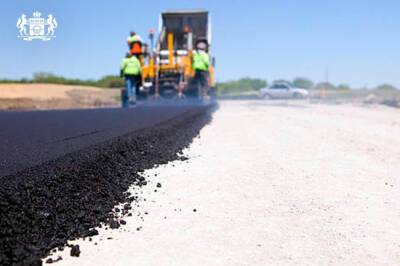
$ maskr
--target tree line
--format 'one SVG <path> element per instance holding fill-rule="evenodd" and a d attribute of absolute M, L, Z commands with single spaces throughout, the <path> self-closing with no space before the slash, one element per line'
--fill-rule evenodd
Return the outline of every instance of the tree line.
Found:
<path fill-rule="evenodd" d="M 311 79 L 299 77 L 292 80 L 288 80 L 282 79 L 275 80 L 270 83 L 267 80 L 255 78 L 242 78 L 237 80 L 233 80 L 224 82 L 220 82 L 217 84 L 218 90 L 221 94 L 227 93 L 231 93 L 251 91 L 256 91 L 262 88 L 278 83 L 282 83 L 289 84 L 297 88 L 321 90 L 323 89 L 328 90 L 337 90 L 344 91 L 353 89 L 349 85 L 343 84 L 335 85 L 329 82 L 324 82 L 314 83 Z M 398 89 L 394 86 L 389 84 L 382 84 L 374 89 L 383 90 L 393 90 Z"/>
<path fill-rule="evenodd" d="M 32 78 L 28 79 L 27 78 L 17 79 L 4 79 L 0 80 L 0 83 L 43 83 L 54 84 L 73 85 L 88 86 L 92 86 L 106 88 L 119 88 L 124 87 L 124 80 L 118 76 L 109 75 L 101 78 L 97 80 L 87 80 L 66 78 L 64 77 L 45 72 L 41 72 L 39 73 L 35 73 Z"/>
<path fill-rule="evenodd" d="M 336 86 L 332 83 L 326 82 L 315 83 L 310 79 L 299 77 L 292 80 L 279 79 L 275 80 L 270 83 L 266 80 L 262 79 L 245 77 L 240 79 L 217 83 L 218 92 L 222 94 L 227 93 L 232 93 L 256 91 L 260 89 L 276 83 L 286 83 L 299 88 L 322 90 L 320 89 L 331 90 L 339 90 L 343 91 L 353 89 L 348 85 L 344 84 L 340 84 Z M 66 78 L 64 77 L 45 72 L 41 72 L 39 73 L 35 73 L 31 79 L 27 79 L 25 78 L 16 80 L 6 79 L 0 80 L 0 83 L 45 83 L 56 84 L 75 85 L 92 86 L 106 88 L 119 88 L 124 87 L 124 80 L 118 76 L 111 75 L 105 76 L 97 80 L 87 80 Z M 394 90 L 398 88 L 390 84 L 382 84 L 374 89 L 383 90 Z"/>

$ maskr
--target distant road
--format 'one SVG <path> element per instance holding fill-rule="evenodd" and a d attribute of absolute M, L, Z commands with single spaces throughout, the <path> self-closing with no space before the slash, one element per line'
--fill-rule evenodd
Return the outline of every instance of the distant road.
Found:
<path fill-rule="evenodd" d="M 0 112 L 0 177 L 5 176 L 56 158 L 66 154 L 115 137 L 140 129 L 149 127 L 177 116 L 196 107 L 184 106 L 141 106 L 133 109 L 107 109 L 48 111 L 18 112 Z"/>

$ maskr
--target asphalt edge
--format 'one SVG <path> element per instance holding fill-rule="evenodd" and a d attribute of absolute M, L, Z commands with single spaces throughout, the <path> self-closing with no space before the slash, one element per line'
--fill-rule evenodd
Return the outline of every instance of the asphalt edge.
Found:
<path fill-rule="evenodd" d="M 45 257 L 56 248 L 63 249 L 69 240 L 96 234 L 93 228 L 104 224 L 117 229 L 120 225 L 118 218 L 112 213 L 114 206 L 123 203 L 131 203 L 138 197 L 125 192 L 132 184 L 139 188 L 148 182 L 138 174 L 157 165 L 186 158 L 180 156 L 180 152 L 190 144 L 204 126 L 212 120 L 212 113 L 218 107 L 214 105 L 194 108 L 177 117 L 162 122 L 152 127 L 135 131 L 63 156 L 59 158 L 6 177 L 7 183 L 3 182 L 0 188 L 0 265 L 19 264 L 41 265 L 41 258 Z M 122 210 L 125 214 L 129 214 L 130 208 Z"/>

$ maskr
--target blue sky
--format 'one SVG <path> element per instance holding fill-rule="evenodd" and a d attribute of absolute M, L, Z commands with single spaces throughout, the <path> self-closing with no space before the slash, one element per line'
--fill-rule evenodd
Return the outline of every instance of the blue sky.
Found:
<path fill-rule="evenodd" d="M 111 1 L 87 0 L 83 1 L 61 0 L 7 0 L 0 3 L 1 16 L 0 21 L 0 78 L 12 78 L 31 77 L 33 73 L 43 71 L 76 78 L 91 78 L 95 79 L 108 74 L 118 74 L 118 65 L 127 48 L 125 41 L 129 31 L 133 29 L 145 38 L 150 27 L 157 28 L 159 13 L 165 9 L 188 8 L 203 8 L 211 11 L 213 24 L 213 52 L 217 59 L 217 76 L 220 81 L 247 76 L 264 78 L 270 80 L 281 78 L 291 79 L 298 76 L 308 77 L 316 81 L 323 81 L 325 77 L 325 70 L 328 66 L 330 81 L 334 83 L 346 83 L 356 87 L 365 86 L 371 87 L 386 82 L 400 87 L 400 1 L 396 0 L 365 1 L 357 0 L 336 0 L 332 1 L 310 0 L 259 0 L 255 1 L 231 0 L 198 1 L 188 0 L 163 0 L 143 1 L 135 1 L 115 0 Z M 49 42 L 38 41 L 27 43 L 17 38 L 16 21 L 23 12 L 30 17 L 35 9 L 46 15 L 52 12 L 60 24 L 56 32 L 57 38 Z"/>

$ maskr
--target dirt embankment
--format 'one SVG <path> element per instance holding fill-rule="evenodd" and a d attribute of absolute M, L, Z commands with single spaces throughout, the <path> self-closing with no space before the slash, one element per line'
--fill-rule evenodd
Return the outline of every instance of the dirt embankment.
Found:
<path fill-rule="evenodd" d="M 118 106 L 119 104 L 118 98 L 120 94 L 119 89 L 106 89 L 84 86 L 68 85 L 46 84 L 0 84 L 0 110 L 22 110 L 45 109 L 59 109 L 82 108 L 107 107 Z"/>

